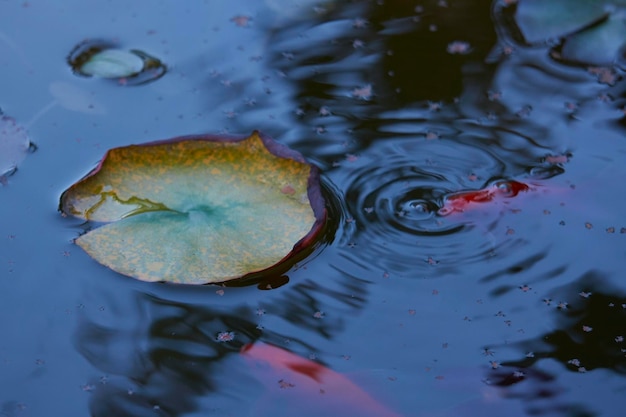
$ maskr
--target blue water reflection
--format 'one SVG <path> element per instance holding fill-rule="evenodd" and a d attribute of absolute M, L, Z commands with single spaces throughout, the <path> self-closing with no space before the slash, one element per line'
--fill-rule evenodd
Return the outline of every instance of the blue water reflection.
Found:
<path fill-rule="evenodd" d="M 623 67 L 593 68 L 566 65 L 551 58 L 546 47 L 520 45 L 508 18 L 516 2 L 366 1 L 293 4 L 268 0 L 216 5 L 210 2 L 137 4 L 32 1 L 21 5 L 7 3 L 0 30 L 2 109 L 25 125 L 38 148 L 0 188 L 2 228 L 0 238 L 2 339 L 0 347 L 0 415 L 34 415 L 55 405 L 59 414 L 124 415 L 317 415 L 321 392 L 295 393 L 289 367 L 271 371 L 242 359 L 242 346 L 263 342 L 331 370 L 335 378 L 346 378 L 386 407 L 390 414 L 425 416 L 615 415 L 624 408 L 624 239 L 626 235 L 623 161 L 626 94 Z M 57 196 L 111 147 L 193 133 L 248 133 L 257 128 L 296 149 L 322 168 L 329 213 L 328 227 L 315 248 L 276 273 L 223 287 L 182 288 L 136 282 L 100 267 L 70 243 L 83 225 L 55 216 Z M 112 39 L 152 52 L 167 64 L 168 73 L 152 83 L 128 88 L 74 76 L 64 60 L 71 47 L 89 36 Z M 441 216 L 440 209 L 454 193 L 481 190 L 502 179 L 527 183 L 529 191 Z M 48 47 L 28 28 L 47 30 Z M 344 403 L 356 416 L 360 404 Z"/>

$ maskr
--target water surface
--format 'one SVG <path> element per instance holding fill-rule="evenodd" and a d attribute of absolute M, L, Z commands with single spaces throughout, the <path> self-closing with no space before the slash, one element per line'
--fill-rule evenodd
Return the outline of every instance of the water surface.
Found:
<path fill-rule="evenodd" d="M 553 61 L 546 48 L 523 46 L 489 1 L 417 1 L 283 2 L 276 0 L 218 3 L 208 2 L 34 1 L 1 3 L 0 27 L 1 109 L 26 127 L 37 148 L 0 189 L 0 411 L 1 416 L 63 415 L 196 416 L 322 415 L 321 393 L 288 386 L 294 374 L 275 374 L 239 354 L 245 344 L 262 341 L 319 363 L 348 378 L 393 414 L 411 416 L 500 415 L 617 416 L 626 405 L 626 286 L 622 277 L 626 259 L 624 107 L 626 100 L 622 68 L 610 68 L 608 79 L 585 67 Z M 94 166 L 108 148 L 196 133 L 248 133 L 257 128 L 299 151 L 321 168 L 330 211 L 329 228 L 311 254 L 281 276 L 267 277 L 266 285 L 185 288 L 136 282 L 98 265 L 71 242 L 83 230 L 79 221 L 63 218 L 56 212 L 60 193 Z M 74 46 L 87 38 L 108 39 L 156 56 L 166 64 L 169 72 L 155 82 L 133 87 L 74 75 L 65 60 Z M 527 183 L 531 190 L 443 216 L 439 211 L 453 193 L 483 189 L 499 179 Z M 332 412 L 359 413 L 359 404 L 347 402 Z"/>

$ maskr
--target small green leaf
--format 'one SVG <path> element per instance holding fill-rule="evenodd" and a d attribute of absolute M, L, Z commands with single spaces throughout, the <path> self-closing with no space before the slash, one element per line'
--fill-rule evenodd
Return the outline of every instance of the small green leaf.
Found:
<path fill-rule="evenodd" d="M 93 55 L 81 66 L 80 70 L 83 74 L 105 78 L 120 78 L 133 76 L 141 72 L 144 67 L 144 60 L 134 52 L 117 49 L 105 49 Z"/>
<path fill-rule="evenodd" d="M 237 140 L 213 137 L 194 137 L 111 149 L 96 169 L 63 193 L 60 208 L 63 213 L 98 222 L 112 222 L 88 232 L 77 239 L 76 243 L 100 263 L 118 272 L 143 280 L 198 284 L 227 281 L 270 268 L 310 243 L 322 226 L 325 216 L 317 169 L 304 162 L 300 155 L 255 132 L 249 138 Z"/>

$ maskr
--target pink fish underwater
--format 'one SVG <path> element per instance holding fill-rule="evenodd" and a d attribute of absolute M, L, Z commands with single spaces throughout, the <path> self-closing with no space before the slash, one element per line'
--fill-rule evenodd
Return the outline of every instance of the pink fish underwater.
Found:
<path fill-rule="evenodd" d="M 342 416 L 357 415 L 361 417 L 397 417 L 401 416 L 376 400 L 347 377 L 311 360 L 301 357 L 281 348 L 260 342 L 243 346 L 240 353 L 251 362 L 255 375 L 267 388 L 266 399 L 255 408 L 260 415 L 274 415 L 275 411 L 281 415 L 316 416 Z"/>
<path fill-rule="evenodd" d="M 529 191 L 531 187 L 523 183 L 515 181 L 497 181 L 483 189 L 475 191 L 464 191 L 448 195 L 444 201 L 444 206 L 438 210 L 438 214 L 443 215 L 447 215 L 454 212 L 461 212 L 465 211 L 475 204 L 488 202 L 516 196 L 520 193 Z"/>

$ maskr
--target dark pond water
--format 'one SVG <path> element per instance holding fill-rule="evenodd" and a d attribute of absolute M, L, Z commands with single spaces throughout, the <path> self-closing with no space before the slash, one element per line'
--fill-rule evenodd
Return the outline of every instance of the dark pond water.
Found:
<path fill-rule="evenodd" d="M 478 1 L 234 1 L 5 1 L 0 1 L 0 108 L 26 128 L 37 147 L 0 189 L 0 416 L 317 416 L 321 415 L 488 416 L 622 416 L 626 407 L 626 196 L 625 87 L 622 68 L 594 69 L 554 61 L 545 47 L 527 47 L 519 43 L 500 2 Z M 94 166 L 108 148 L 194 133 L 248 133 L 257 128 L 299 151 L 322 169 L 331 215 L 326 233 L 311 254 L 280 277 L 267 277 L 276 289 L 212 286 L 188 288 L 138 282 L 99 266 L 71 242 L 82 231 L 80 221 L 62 218 L 56 210 L 61 192 Z M 156 56 L 167 65 L 167 74 L 153 82 L 134 87 L 73 75 L 65 60 L 72 48 L 86 38 L 106 40 Z M 499 180 L 524 182 L 531 190 L 442 215 L 446 197 L 456 192 L 482 189 Z M 328 367 L 323 386 L 279 362 L 287 352 Z M 272 346 L 268 360 L 240 353 L 243 345 Z"/>

